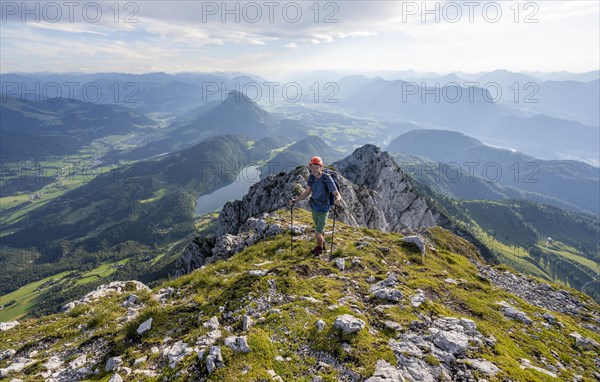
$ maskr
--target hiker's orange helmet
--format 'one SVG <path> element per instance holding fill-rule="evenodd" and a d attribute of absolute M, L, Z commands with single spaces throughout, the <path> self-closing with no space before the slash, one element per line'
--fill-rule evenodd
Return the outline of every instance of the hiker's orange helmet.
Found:
<path fill-rule="evenodd" d="M 323 166 L 323 162 L 321 158 L 317 156 L 315 156 L 311 158 L 310 165 L 316 164 L 317 165 Z"/>

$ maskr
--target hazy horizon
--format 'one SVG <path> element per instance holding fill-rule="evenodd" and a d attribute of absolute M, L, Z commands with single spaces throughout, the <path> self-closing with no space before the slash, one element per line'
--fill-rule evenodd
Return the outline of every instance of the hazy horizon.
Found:
<path fill-rule="evenodd" d="M 398 75 L 408 72 L 412 72 L 403 77 L 407 78 L 414 75 L 414 78 L 429 78 L 442 77 L 454 74 L 458 76 L 463 75 L 475 77 L 494 72 L 508 72 L 518 74 L 524 74 L 532 76 L 567 75 L 584 75 L 596 72 L 598 75 L 596 79 L 600 78 L 600 69 L 578 72 L 564 70 L 556 71 L 533 71 L 529 70 L 517 71 L 512 71 L 502 68 L 498 68 L 487 71 L 471 72 L 456 71 L 442 72 L 421 71 L 410 68 L 411 69 L 394 69 L 371 71 L 341 71 L 333 69 L 299 70 L 271 76 L 263 75 L 257 73 L 249 72 L 213 71 L 186 71 L 172 72 L 166 71 L 142 72 L 138 73 L 130 72 L 108 71 L 91 72 L 61 71 L 37 71 L 27 72 L 23 71 L 5 72 L 0 72 L 0 76 L 5 75 L 43 76 L 48 75 L 101 75 L 106 74 L 141 75 L 164 74 L 173 76 L 189 74 L 213 74 L 229 76 L 242 76 L 259 77 L 271 80 L 280 81 L 293 78 L 296 76 L 308 76 L 318 74 L 335 73 L 330 80 L 336 80 L 346 76 L 364 76 L 371 79 L 379 77 L 389 80 L 394 79 L 402 79 L 403 76 Z"/>

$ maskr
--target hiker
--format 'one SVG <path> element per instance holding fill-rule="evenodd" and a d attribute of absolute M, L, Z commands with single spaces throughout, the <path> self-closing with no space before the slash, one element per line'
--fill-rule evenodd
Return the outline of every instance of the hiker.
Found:
<path fill-rule="evenodd" d="M 309 168 L 311 173 L 308 178 L 306 190 L 299 196 L 290 200 L 291 207 L 297 202 L 305 198 L 312 193 L 309 203 L 311 207 L 313 220 L 315 225 L 315 236 L 317 244 L 311 251 L 314 255 L 320 255 L 325 249 L 324 229 L 326 224 L 328 212 L 332 202 L 331 193 L 334 197 L 333 203 L 338 204 L 341 199 L 341 195 L 336 186 L 332 176 L 324 172 L 322 159 L 317 156 L 311 158 Z"/>

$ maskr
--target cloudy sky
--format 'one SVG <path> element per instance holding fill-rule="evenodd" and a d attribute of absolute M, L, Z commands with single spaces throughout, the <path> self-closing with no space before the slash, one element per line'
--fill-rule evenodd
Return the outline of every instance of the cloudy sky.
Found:
<path fill-rule="evenodd" d="M 443 73 L 455 71 L 474 72 L 504 69 L 515 71 L 562 71 L 583 72 L 599 69 L 600 2 L 596 1 L 382 1 L 298 1 L 294 2 L 262 1 L 122 1 L 26 2 L 1 0 L 0 71 L 7 72 L 56 71 L 61 72 L 126 72 L 241 71 L 274 78 L 299 70 L 330 69 L 357 72 L 410 69 Z"/>

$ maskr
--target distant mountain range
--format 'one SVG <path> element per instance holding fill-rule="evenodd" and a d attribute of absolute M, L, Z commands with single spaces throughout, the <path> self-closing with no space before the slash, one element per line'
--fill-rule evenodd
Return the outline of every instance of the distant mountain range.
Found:
<path fill-rule="evenodd" d="M 298 72 L 285 79 L 301 84 L 305 91 L 301 102 L 293 103 L 277 94 L 273 103 L 264 94 L 257 101 L 255 110 L 246 110 L 249 123 L 240 125 L 238 118 L 244 114 L 225 106 L 208 113 L 219 102 L 227 104 L 228 93 L 244 90 L 247 84 L 263 87 L 266 79 L 241 73 L 182 73 L 178 74 L 152 73 L 137 75 L 119 73 L 69 74 L 38 73 L 34 74 L 4 74 L 1 78 L 6 95 L 19 98 L 19 89 L 35 89 L 39 97 L 58 84 L 59 89 L 66 83 L 97 86 L 103 91 L 96 104 L 117 104 L 151 116 L 165 126 L 172 122 L 173 132 L 168 129 L 142 142 L 149 145 L 137 151 L 125 153 L 117 158 L 138 160 L 185 148 L 213 134 L 208 130 L 221 128 L 220 133 L 244 134 L 248 136 L 288 135 L 293 141 L 307 137 L 307 121 L 290 118 L 287 112 L 296 106 L 348 116 L 378 120 L 383 124 L 416 123 L 426 128 L 450 129 L 462 132 L 494 145 L 512 148 L 543 159 L 574 159 L 598 164 L 600 155 L 599 133 L 600 129 L 600 82 L 597 71 L 577 74 L 563 72 L 547 73 L 496 71 L 476 73 L 457 72 L 444 75 L 411 71 L 380 73 L 383 77 L 352 75 L 339 71 Z M 322 96 L 317 102 L 310 99 L 314 94 L 307 89 L 316 82 L 320 88 L 326 83 L 334 83 L 333 94 L 327 93 L 335 102 L 325 103 Z M 344 151 L 349 152 L 358 144 L 379 142 L 368 139 L 353 138 L 351 146 L 343 141 Z M 76 99 L 89 100 L 78 87 L 74 94 Z M 260 103 L 269 103 L 269 112 L 257 109 Z M 327 121 L 316 121 L 318 127 Z"/>
<path fill-rule="evenodd" d="M 600 156 L 600 112 L 599 107 L 600 81 L 596 80 L 587 83 L 571 81 L 540 82 L 523 74 L 501 71 L 484 74 L 475 81 L 478 85 L 467 85 L 471 80 L 459 81 L 455 77 L 425 81 L 385 80 L 381 78 L 369 78 L 362 76 L 348 76 L 339 80 L 339 106 L 345 110 L 368 115 L 373 118 L 417 123 L 429 128 L 456 130 L 495 144 L 513 148 L 546 159 L 572 158 L 597 163 Z"/>
<path fill-rule="evenodd" d="M 138 160 L 183 149 L 210 137 L 220 135 L 242 135 L 256 139 L 266 138 L 267 136 L 276 137 L 278 132 L 276 119 L 272 115 L 261 108 L 242 93 L 234 91 L 229 93 L 225 101 L 210 101 L 183 114 L 174 120 L 163 132 L 161 137 L 146 144 L 129 151 L 113 154 L 118 158 Z"/>
<path fill-rule="evenodd" d="M 481 125 L 478 134 L 499 145 L 510 147 L 529 154 L 547 159 L 567 158 L 580 160 L 595 159 L 594 164 L 600 165 L 600 128 L 596 126 L 587 126 L 575 121 L 565 120 L 544 115 L 535 115 L 527 118 L 509 116 Z"/>
<path fill-rule="evenodd" d="M 428 86 L 422 87 L 420 83 L 399 80 L 389 81 L 381 78 L 367 79 L 357 76 L 343 78 L 339 81 L 340 93 L 340 106 L 368 113 L 372 116 L 401 116 L 410 121 L 454 128 L 460 125 L 464 129 L 511 114 L 511 111 L 492 102 L 494 96 L 486 89 L 479 87 L 471 87 L 451 85 L 442 87 Z"/>
<path fill-rule="evenodd" d="M 196 132 L 211 132 L 215 134 L 241 134 L 255 138 L 263 138 L 269 134 L 270 130 L 270 124 L 273 122 L 268 113 L 262 109 L 254 102 L 241 92 L 233 91 L 228 94 L 227 99 L 223 102 L 219 102 L 213 107 L 206 108 L 199 114 L 197 109 L 194 110 L 195 118 L 188 116 L 189 122 L 177 126 L 179 131 L 188 130 Z"/>
<path fill-rule="evenodd" d="M 48 98 L 73 99 L 100 104 L 116 104 L 132 108 L 141 113 L 165 113 L 177 115 L 190 110 L 204 103 L 214 100 L 223 101 L 229 92 L 242 88 L 251 82 L 261 84 L 266 81 L 257 76 L 251 77 L 242 73 L 189 73 L 169 74 L 160 72 L 143 74 L 111 73 L 96 73 L 92 74 L 70 73 L 10 73 L 1 75 L 2 88 L 7 96 L 21 98 L 28 89 L 34 91 L 27 93 L 27 101 L 33 101 Z"/>
<path fill-rule="evenodd" d="M 150 127 L 157 127 L 156 122 L 119 105 L 111 105 L 95 104 L 79 101 L 58 100 L 54 102 L 37 102 L 29 101 L 23 102 L 17 98 L 8 97 L 5 101 L 0 103 L 0 131 L 2 135 L 2 152 L 1 157 L 3 161 L 9 161 L 33 159 L 38 160 L 51 155 L 61 156 L 75 152 L 95 139 L 113 135 L 123 135 Z"/>
<path fill-rule="evenodd" d="M 513 198 L 520 194 L 525 198 L 555 205 L 561 207 L 596 213 L 600 213 L 600 168 L 576 161 L 560 160 L 548 161 L 539 159 L 517 152 L 486 146 L 480 141 L 458 132 L 451 131 L 422 129 L 409 132 L 399 136 L 390 143 L 387 149 L 391 152 L 420 157 L 431 162 L 417 163 L 413 171 L 417 177 L 424 179 L 428 178 L 438 186 L 443 184 L 446 191 L 453 190 L 453 196 L 468 199 L 481 198 L 496 199 Z"/>
<path fill-rule="evenodd" d="M 600 126 L 600 72 L 596 71 L 581 74 L 557 73 L 544 75 L 543 73 L 519 73 L 502 70 L 475 74 L 453 73 L 444 76 L 410 73 L 385 78 L 369 77 L 358 75 L 341 77 L 339 81 L 339 97 L 344 100 L 353 94 L 367 100 L 373 96 L 373 89 L 380 91 L 394 83 L 403 84 L 407 99 L 420 98 L 423 94 L 429 103 L 433 103 L 435 96 L 434 88 L 438 88 L 438 102 L 444 102 L 455 97 L 455 92 L 451 87 L 460 86 L 464 88 L 471 86 L 487 89 L 486 100 L 507 105 L 512 109 L 522 111 L 529 115 L 533 113 L 545 114 L 558 118 L 576 121 L 589 126 Z M 419 88 L 415 89 L 411 86 L 417 84 Z M 426 85 L 426 89 L 421 89 L 422 85 Z M 404 112 L 401 108 L 397 112 Z M 393 94 L 388 90 L 388 94 Z"/>

